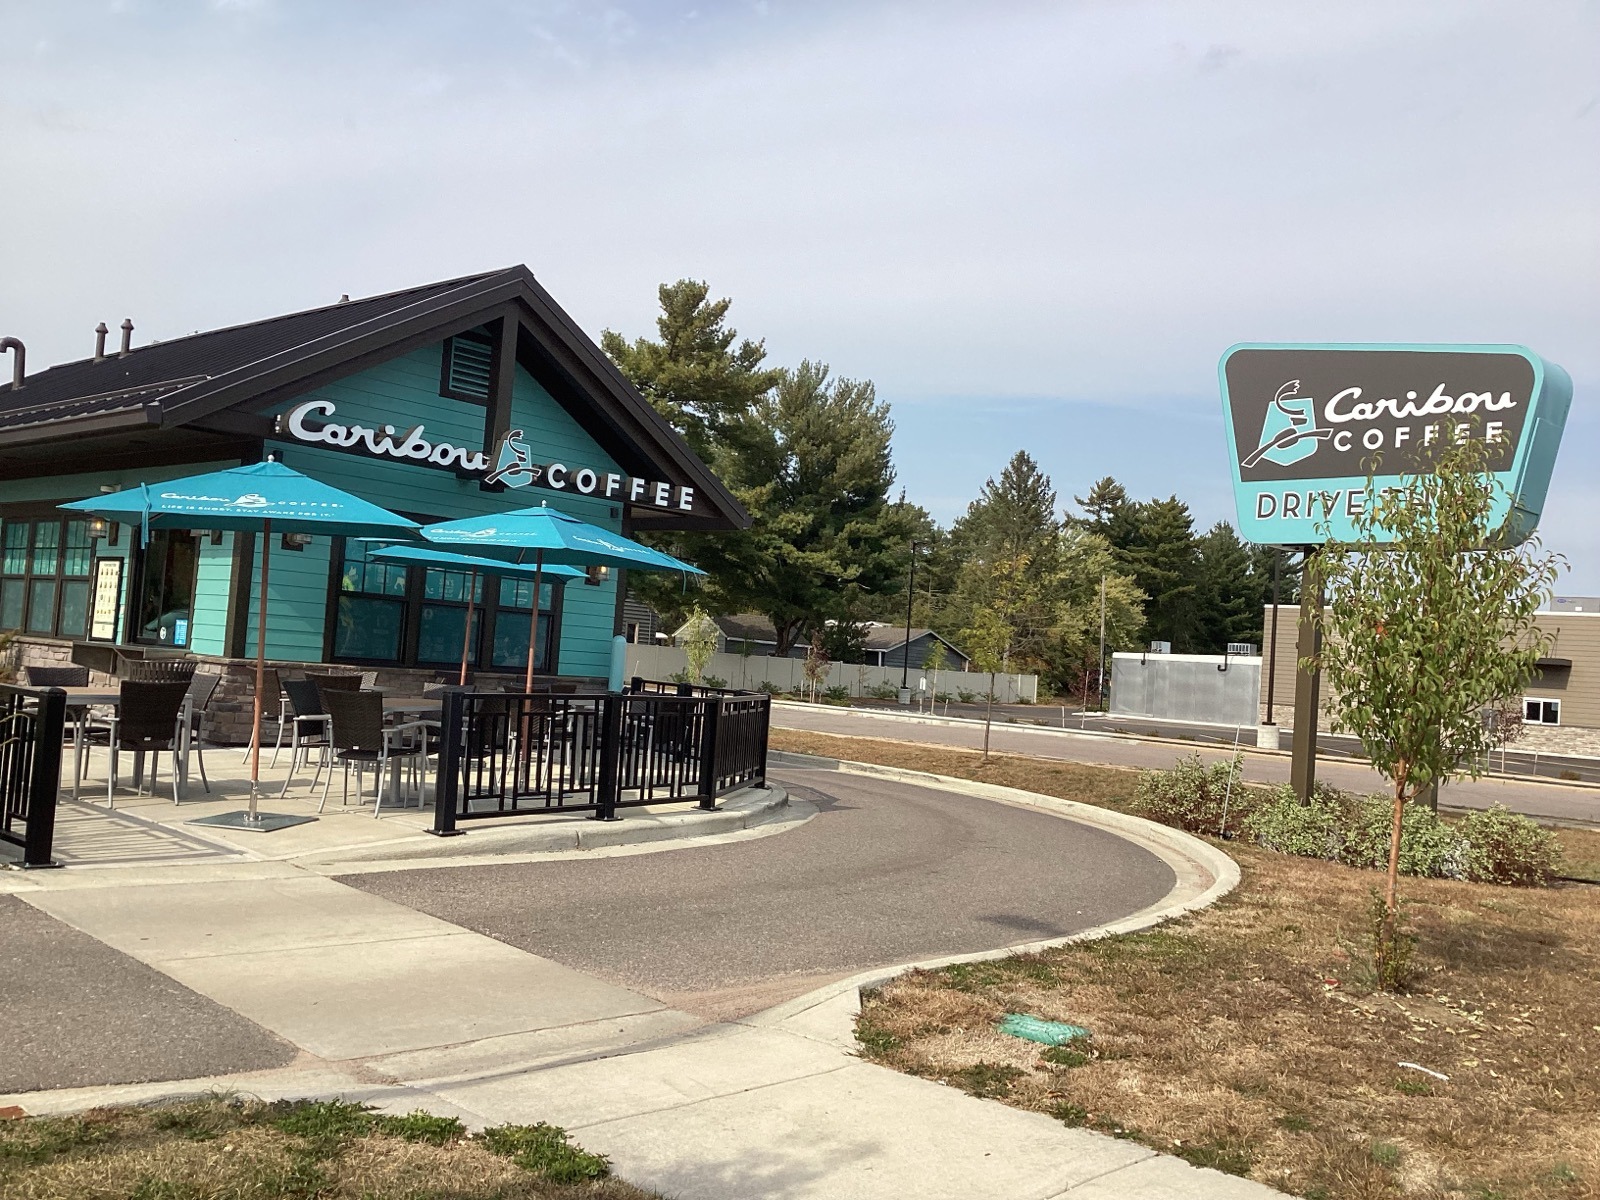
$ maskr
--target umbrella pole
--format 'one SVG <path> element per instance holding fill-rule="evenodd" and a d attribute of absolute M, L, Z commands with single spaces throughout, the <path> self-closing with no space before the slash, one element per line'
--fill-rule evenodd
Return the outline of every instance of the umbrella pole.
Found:
<path fill-rule="evenodd" d="M 463 638 L 462 655 L 459 682 L 459 686 L 463 687 L 467 684 L 468 663 L 474 611 L 475 594 L 480 576 L 478 572 L 474 571 L 469 581 L 469 601 Z"/>
<path fill-rule="evenodd" d="M 253 723 L 251 785 L 247 818 L 252 822 L 258 819 L 259 774 L 263 715 L 264 659 L 270 551 L 271 519 L 264 519 L 262 534 L 256 665 L 253 707 Z"/>
<path fill-rule="evenodd" d="M 542 584 L 543 553 L 541 548 L 536 554 L 533 601 L 525 679 L 525 691 L 531 693 L 532 689 L 537 646 L 538 622 Z"/>

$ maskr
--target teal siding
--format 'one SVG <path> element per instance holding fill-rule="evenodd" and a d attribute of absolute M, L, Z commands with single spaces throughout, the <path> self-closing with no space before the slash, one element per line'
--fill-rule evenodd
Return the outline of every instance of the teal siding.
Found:
<path fill-rule="evenodd" d="M 226 654 L 226 630 L 230 590 L 234 537 L 233 533 L 224 533 L 220 545 L 213 545 L 208 537 L 201 540 L 194 601 L 191 612 L 190 649 L 197 654 L 222 655 Z"/>
<path fill-rule="evenodd" d="M 325 614 L 329 579 L 331 538 L 318 537 L 302 550 L 284 550 L 280 536 L 275 534 L 271 544 L 268 585 L 266 656 L 271 659 L 318 662 L 323 659 Z M 260 535 L 254 539 L 251 570 L 248 577 L 250 596 L 244 651 L 247 658 L 255 655 L 259 606 Z"/>
<path fill-rule="evenodd" d="M 593 523 L 620 533 L 620 506 L 598 499 L 529 488 L 492 492 L 443 470 L 290 442 L 268 444 L 288 466 L 388 508 L 424 520 L 442 520 L 525 507 L 543 501 Z M 482 444 L 485 408 L 438 395 L 442 346 L 431 346 L 309 393 L 281 406 L 280 412 L 308 399 L 326 399 L 338 405 L 332 422 L 404 428 L 425 424 L 427 437 L 477 449 Z M 275 550 L 271 564 L 268 655 L 320 660 L 326 611 L 331 539 L 318 538 L 302 553 Z M 520 367 L 513 391 L 513 428 L 522 428 L 537 461 L 561 461 L 602 471 L 621 471 L 564 409 Z M 596 587 L 574 580 L 565 588 L 557 669 L 560 674 L 602 676 L 608 672 L 616 602 L 615 577 Z"/>

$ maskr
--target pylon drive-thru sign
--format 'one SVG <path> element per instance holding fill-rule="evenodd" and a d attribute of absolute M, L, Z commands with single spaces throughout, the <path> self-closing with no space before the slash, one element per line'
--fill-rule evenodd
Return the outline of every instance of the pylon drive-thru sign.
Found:
<path fill-rule="evenodd" d="M 1426 470 L 1430 452 L 1445 439 L 1484 438 L 1490 443 L 1489 464 L 1499 488 L 1499 526 L 1510 543 L 1526 539 L 1537 525 L 1570 404 L 1573 385 L 1565 371 L 1521 346 L 1240 344 L 1225 352 L 1219 371 L 1240 533 L 1248 541 L 1270 545 L 1315 545 L 1328 538 L 1355 540 L 1355 522 L 1379 490 L 1400 485 L 1402 476 Z"/>

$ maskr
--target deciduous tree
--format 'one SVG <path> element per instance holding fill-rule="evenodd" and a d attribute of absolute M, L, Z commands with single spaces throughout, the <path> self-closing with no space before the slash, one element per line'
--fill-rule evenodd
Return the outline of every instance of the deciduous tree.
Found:
<path fill-rule="evenodd" d="M 1377 948 L 1379 977 L 1391 981 L 1401 938 L 1396 926 L 1398 869 L 1404 809 L 1438 781 L 1480 771 L 1495 738 L 1482 713 L 1523 690 L 1548 642 L 1533 620 L 1556 578 L 1561 559 L 1542 550 L 1537 540 L 1508 545 L 1500 523 L 1504 498 L 1486 466 L 1486 442 L 1478 437 L 1442 446 L 1428 473 L 1404 476 L 1400 487 L 1372 497 L 1357 523 L 1355 544 L 1326 544 L 1313 558 L 1311 575 L 1329 601 L 1319 614 L 1323 636 L 1320 653 L 1307 663 L 1321 668 L 1332 695 L 1333 728 L 1355 734 L 1372 763 L 1392 783 L 1393 811 L 1388 868 Z"/>

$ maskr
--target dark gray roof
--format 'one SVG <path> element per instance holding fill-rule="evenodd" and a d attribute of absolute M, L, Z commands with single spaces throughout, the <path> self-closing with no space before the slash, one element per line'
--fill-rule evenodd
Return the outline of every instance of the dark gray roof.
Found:
<path fill-rule="evenodd" d="M 110 355 L 99 361 L 88 358 L 55 366 L 27 376 L 20 390 L 0 385 L 0 429 L 15 429 L 76 417 L 108 414 L 176 398 L 177 394 L 213 379 L 338 334 L 353 332 L 370 324 L 381 324 L 502 273 L 488 272 L 135 347 L 125 357 L 116 355 L 114 330 Z"/>
<path fill-rule="evenodd" d="M 505 317 L 517 321 L 519 363 L 527 346 L 556 397 L 626 470 L 656 463 L 694 487 L 718 516 L 714 520 L 636 513 L 637 527 L 738 527 L 749 525 L 749 515 L 684 441 L 523 266 L 519 265 L 141 346 L 126 354 L 61 364 L 27 376 L 21 389 L 0 385 L 0 453 L 37 456 L 56 442 L 116 438 L 180 428 L 268 437 L 267 418 L 252 415 L 274 404 L 411 347 Z"/>

